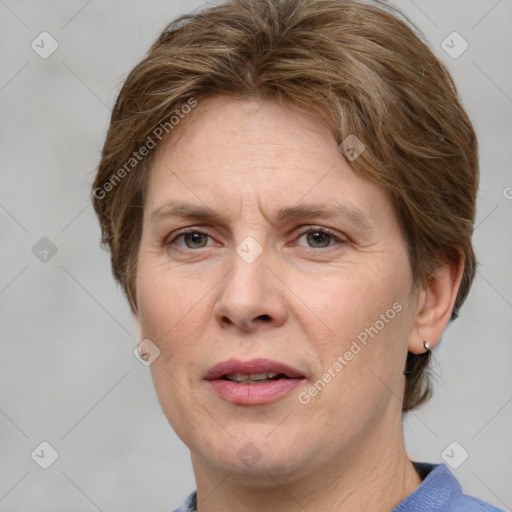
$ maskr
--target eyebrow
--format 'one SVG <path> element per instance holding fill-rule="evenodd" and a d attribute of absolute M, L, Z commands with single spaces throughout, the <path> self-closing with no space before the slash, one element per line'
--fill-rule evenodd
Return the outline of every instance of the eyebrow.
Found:
<path fill-rule="evenodd" d="M 362 210 L 336 203 L 330 204 L 305 204 L 279 208 L 274 216 L 274 223 L 277 224 L 289 220 L 296 220 L 304 218 L 327 218 L 344 217 L 361 228 L 370 229 L 371 224 Z M 225 225 L 229 224 L 228 216 L 220 212 L 217 212 L 206 206 L 198 205 L 171 200 L 151 212 L 150 219 L 152 221 L 162 217 L 178 217 L 193 220 L 202 221 L 219 222 Z"/>

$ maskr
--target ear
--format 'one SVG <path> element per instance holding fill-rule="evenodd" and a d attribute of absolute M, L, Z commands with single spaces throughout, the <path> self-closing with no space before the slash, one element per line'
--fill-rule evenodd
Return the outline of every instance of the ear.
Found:
<path fill-rule="evenodd" d="M 462 254 L 458 261 L 446 262 L 443 266 L 439 266 L 419 293 L 416 317 L 413 330 L 407 351 L 417 354 L 425 353 L 424 341 L 428 341 L 431 349 L 438 342 L 450 319 L 463 275 L 464 265 L 464 259 Z"/>

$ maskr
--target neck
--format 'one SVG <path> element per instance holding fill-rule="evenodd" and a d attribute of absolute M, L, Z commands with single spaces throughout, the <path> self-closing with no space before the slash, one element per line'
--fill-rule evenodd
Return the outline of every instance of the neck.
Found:
<path fill-rule="evenodd" d="M 282 512 L 295 512 L 299 510 L 321 510 L 343 512 L 352 512 L 356 510 L 372 510 L 376 512 L 389 512 L 421 484 L 421 480 L 405 450 L 401 420 L 391 436 L 384 436 L 377 428 L 350 448 L 338 453 L 319 467 L 312 467 L 308 474 L 297 479 L 290 475 L 286 478 L 273 476 L 270 472 L 264 471 L 256 477 L 227 472 L 222 473 L 206 464 L 203 459 L 192 453 L 192 460 L 197 486 L 197 512 L 255 512 L 263 510 L 278 510 Z"/>

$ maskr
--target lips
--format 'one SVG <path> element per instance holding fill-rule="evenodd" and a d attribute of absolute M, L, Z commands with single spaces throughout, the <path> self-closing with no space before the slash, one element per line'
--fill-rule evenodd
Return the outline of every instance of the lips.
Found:
<path fill-rule="evenodd" d="M 216 394 L 226 401 L 242 405 L 261 405 L 271 403 L 288 394 L 298 386 L 305 381 L 304 373 L 298 369 L 277 361 L 266 359 L 254 359 L 243 362 L 235 359 L 231 359 L 217 364 L 208 371 L 204 378 Z"/>
<path fill-rule="evenodd" d="M 299 370 L 288 365 L 280 362 L 267 359 L 252 359 L 245 362 L 234 359 L 231 359 L 217 364 L 209 370 L 205 377 L 206 380 L 213 380 L 236 374 L 247 375 L 267 374 L 282 375 L 283 377 L 292 379 L 297 378 L 304 378 L 303 373 Z"/>

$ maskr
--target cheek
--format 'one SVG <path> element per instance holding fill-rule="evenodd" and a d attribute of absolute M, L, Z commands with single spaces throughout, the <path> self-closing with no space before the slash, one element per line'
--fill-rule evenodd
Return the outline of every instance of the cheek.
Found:
<path fill-rule="evenodd" d="M 309 275 L 305 273 L 288 276 L 289 282 L 294 283 L 293 290 L 296 297 L 296 315 L 303 328 L 318 347 L 332 348 L 338 351 L 360 334 L 364 339 L 364 333 L 377 322 L 378 331 L 383 330 L 381 316 L 389 312 L 384 320 L 393 320 L 396 315 L 392 305 L 403 300 L 401 288 L 403 279 L 389 268 L 384 268 L 383 264 L 364 267 L 355 265 L 345 265 L 323 274 Z M 390 324 L 395 322 L 388 321 L 385 325 L 387 331 Z"/>
<path fill-rule="evenodd" d="M 205 291 L 197 286 L 186 287 L 176 274 L 170 275 L 169 270 L 160 265 L 140 265 L 137 280 L 138 314 L 143 336 L 150 339 L 159 347 L 160 355 L 150 366 L 154 388 L 161 407 L 169 422 L 180 438 L 189 446 L 193 446 L 196 439 L 200 438 L 195 418 L 200 418 L 204 413 L 195 401 L 191 399 L 189 378 L 194 369 L 192 367 L 195 360 L 195 341 L 200 338 L 201 329 L 197 328 L 191 318 L 197 318 L 198 312 L 196 308 L 201 304 L 200 300 Z"/>
<path fill-rule="evenodd" d="M 400 390 L 402 361 L 405 356 L 411 322 L 411 311 L 407 308 L 409 280 L 408 267 L 379 264 L 363 270 L 359 267 L 340 269 L 330 275 L 318 275 L 306 279 L 295 276 L 294 292 L 311 310 L 296 314 L 302 329 L 306 334 L 311 351 L 319 356 L 318 378 L 327 383 L 324 390 L 322 382 L 318 387 L 323 390 L 317 394 L 318 405 L 332 411 L 334 415 L 343 415 L 353 407 L 362 413 L 361 406 L 370 416 L 372 408 L 389 396 L 392 388 L 398 394 Z"/>
<path fill-rule="evenodd" d="M 140 265 L 137 277 L 137 298 L 139 309 L 139 316 L 144 336 L 153 340 L 165 354 L 180 340 L 180 344 L 186 347 L 190 340 L 195 339 L 193 335 L 194 327 L 200 323 L 195 321 L 201 313 L 202 305 L 206 298 L 205 294 L 209 288 L 204 282 L 200 283 L 181 277 L 179 272 L 169 269 L 168 265 L 150 264 Z"/>

